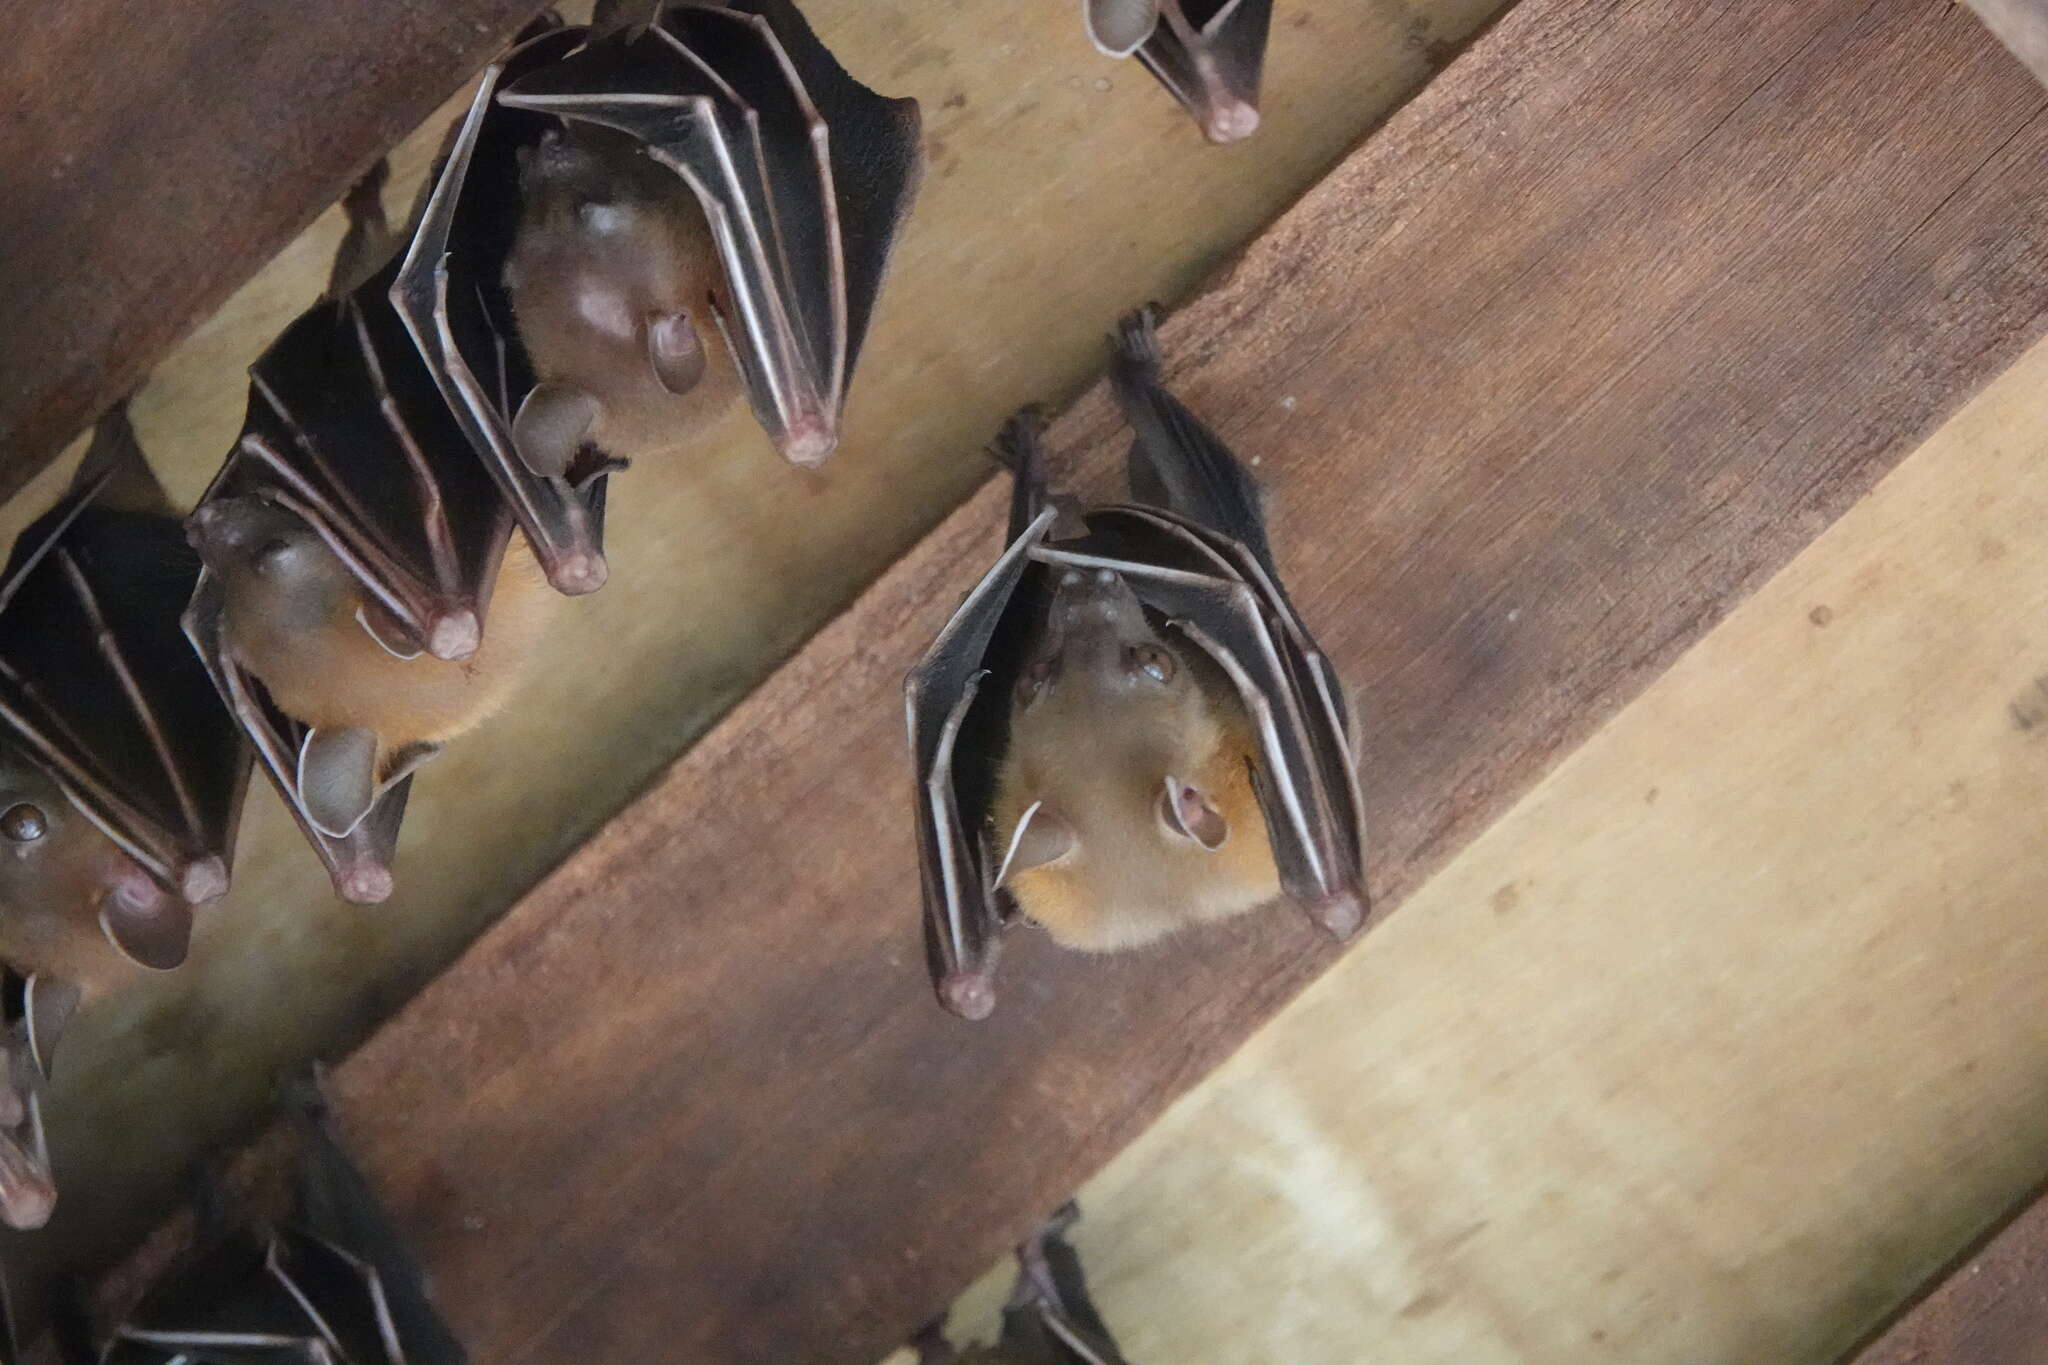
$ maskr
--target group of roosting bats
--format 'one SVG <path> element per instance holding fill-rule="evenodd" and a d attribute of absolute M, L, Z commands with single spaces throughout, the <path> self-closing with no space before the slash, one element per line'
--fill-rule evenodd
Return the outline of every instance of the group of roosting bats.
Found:
<path fill-rule="evenodd" d="M 740 394 L 788 461 L 815 466 L 836 447 L 845 391 L 921 167 L 917 103 L 879 96 L 845 73 L 788 0 L 601 3 L 587 28 L 540 19 L 481 80 L 404 232 L 387 229 L 375 173 L 345 199 L 350 223 L 328 290 L 254 364 L 244 430 L 197 507 L 180 519 L 153 478 L 120 407 L 103 417 L 70 492 L 17 542 L 0 585 L 0 950 L 8 971 L 0 1091 L 0 1220 L 40 1227 L 56 1202 L 40 1102 L 66 1022 L 136 965 L 169 970 L 185 959 L 196 906 L 225 894 L 246 776 L 259 760 L 347 901 L 384 900 L 409 783 L 441 748 L 494 712 L 541 645 L 550 602 L 601 588 L 606 484 L 632 460 L 667 455 Z M 1049 489 L 1033 410 L 1012 419 L 995 446 L 1014 479 L 1007 547 L 910 674 L 907 690 L 929 965 L 940 1002 L 968 1019 L 988 1015 L 1002 933 L 1024 919 L 1080 951 L 1123 950 L 1287 896 L 1340 937 L 1365 918 L 1356 732 L 1345 690 L 1283 591 L 1254 483 L 1230 450 L 1163 387 L 1152 312 L 1140 310 L 1113 337 L 1112 391 L 1133 429 L 1127 502 L 1086 507 Z M 294 1084 L 302 1172 L 292 1213 L 238 1226 L 215 1209 L 196 1257 L 95 1344 L 74 1315 L 54 1314 L 64 1360 L 452 1362 L 462 1358 L 409 1260 L 325 1122 L 317 1085 Z M 1269 15 L 1267 0 L 1088 0 L 1087 29 L 1105 53 L 1139 56 L 1217 142 L 1251 133 Z M 960 1357 L 934 1326 L 914 1342 L 921 1360 L 1119 1361 L 1063 1237 L 1070 1209 L 1019 1251 L 1020 1273 L 999 1344 Z"/>

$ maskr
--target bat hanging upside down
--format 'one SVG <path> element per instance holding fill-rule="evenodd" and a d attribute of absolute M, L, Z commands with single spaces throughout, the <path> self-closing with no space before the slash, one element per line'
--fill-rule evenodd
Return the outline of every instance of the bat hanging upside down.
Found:
<path fill-rule="evenodd" d="M 992 980 L 1002 929 L 1017 916 L 1038 922 L 1062 946 L 1097 951 L 1139 947 L 1188 924 L 1240 914 L 1287 894 L 1340 938 L 1363 922 L 1363 823 L 1345 690 L 1280 588 L 1255 484 L 1228 449 L 1163 387 L 1151 313 L 1143 310 L 1120 325 L 1110 383 L 1137 436 L 1128 458 L 1132 502 L 1084 509 L 1047 493 L 1036 414 L 1022 414 L 1006 428 L 999 450 L 1015 476 L 1009 548 L 951 620 L 907 683 L 911 736 L 923 796 L 919 816 L 929 959 L 942 1002 L 974 1019 L 993 1008 Z"/>
<path fill-rule="evenodd" d="M 451 661 L 397 645 L 374 627 L 378 614 L 356 578 L 310 525 L 291 512 L 252 495 L 212 499 L 198 507 L 188 524 L 192 540 L 224 595 L 223 640 L 231 660 L 263 683 L 276 707 L 307 728 L 297 756 L 298 789 L 307 816 L 321 833 L 337 838 L 349 836 L 384 791 L 499 710 L 538 648 L 558 597 L 548 585 L 524 537 L 510 536 L 493 590 L 488 632 L 470 657 Z"/>
<path fill-rule="evenodd" d="M 943 1318 L 927 1326 L 909 1345 L 917 1354 L 917 1365 L 1128 1365 L 1089 1294 L 1078 1254 L 1065 1236 L 1080 1216 L 1077 1206 L 1069 1201 L 1029 1240 L 1016 1248 L 1018 1275 L 1002 1316 L 1001 1334 L 995 1344 L 956 1349 L 946 1337 Z"/>
<path fill-rule="evenodd" d="M 731 314 L 722 270 L 704 214 L 682 178 L 659 165 L 628 135 L 595 125 L 567 125 L 547 130 L 536 145 L 519 148 L 522 221 L 503 276 L 538 383 L 521 402 L 512 429 L 526 467 L 540 475 L 562 476 L 585 443 L 632 457 L 664 452 L 722 413 L 741 393 L 739 374 L 718 334 L 716 316 Z"/>

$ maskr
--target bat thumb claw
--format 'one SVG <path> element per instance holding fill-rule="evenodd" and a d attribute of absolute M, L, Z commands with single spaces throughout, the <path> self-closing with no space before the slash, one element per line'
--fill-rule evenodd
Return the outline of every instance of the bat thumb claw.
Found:
<path fill-rule="evenodd" d="M 337 894 L 345 901 L 356 904 L 378 904 L 388 899 L 393 892 L 393 879 L 389 868 L 379 864 L 359 864 L 337 870 L 333 879 Z"/>
<path fill-rule="evenodd" d="M 970 1021 L 980 1021 L 990 1017 L 995 1006 L 995 994 L 992 982 L 984 974 L 968 971 L 956 971 L 947 974 L 939 983 L 938 992 L 942 1004 L 953 1014 Z"/>
<path fill-rule="evenodd" d="M 781 452 L 786 460 L 799 467 L 810 468 L 821 465 L 836 449 L 838 437 L 831 422 L 824 417 L 812 415 L 799 418 L 787 426 L 780 443 Z"/>
<path fill-rule="evenodd" d="M 1208 110 L 1202 124 L 1204 135 L 1211 144 L 1223 145 L 1249 138 L 1260 125 L 1260 113 L 1253 105 L 1237 100 L 1222 100 Z"/>
<path fill-rule="evenodd" d="M 230 877 L 220 856 L 210 855 L 186 864 L 179 875 L 179 895 L 190 904 L 203 904 L 219 898 L 227 892 Z"/>
<path fill-rule="evenodd" d="M 1310 904 L 1307 908 L 1312 918 L 1335 938 L 1341 941 L 1348 939 L 1358 932 L 1366 919 L 1366 907 L 1362 893 L 1348 890 L 1334 893 Z"/>

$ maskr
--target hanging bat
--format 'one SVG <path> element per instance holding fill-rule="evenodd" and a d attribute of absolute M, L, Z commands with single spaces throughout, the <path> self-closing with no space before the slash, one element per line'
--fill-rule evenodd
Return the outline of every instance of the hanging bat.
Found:
<path fill-rule="evenodd" d="M 324 299 L 293 323 L 252 367 L 248 413 L 237 443 L 186 526 L 204 564 L 185 616 L 185 629 L 217 687 L 345 900 L 379 902 L 391 891 L 390 864 L 412 774 L 445 745 L 496 711 L 536 651 L 553 602 L 537 546 L 512 535 L 512 510 L 473 450 L 389 300 L 400 263 L 394 256 L 351 291 Z M 352 228 L 343 255 L 375 256 L 371 234 Z M 373 195 L 352 195 L 346 205 L 356 224 L 378 209 Z M 501 365 L 480 378 L 503 393 L 509 373 Z M 337 260 L 337 281 L 361 273 L 358 263 Z"/>
<path fill-rule="evenodd" d="M 1000 1335 L 995 1345 L 958 1350 L 945 1337 L 943 1319 L 928 1325 L 910 1344 L 917 1353 L 917 1365 L 1128 1365 L 1090 1297 L 1079 1258 L 1065 1235 L 1079 1217 L 1078 1207 L 1069 1201 L 1033 1238 L 1017 1247 L 1018 1277 L 1003 1311 Z"/>
<path fill-rule="evenodd" d="M 59 1037 L 75 1008 L 125 980 L 132 966 L 169 970 L 186 958 L 195 906 L 225 894 L 249 752 L 176 627 L 177 611 L 193 589 L 200 567 L 137 445 L 124 408 L 104 416 L 69 492 L 17 540 L 0 584 L 0 957 L 13 983 L 0 995 L 0 1053 L 0 1220 L 14 1227 L 40 1226 L 54 1202 L 38 1099 Z"/>
<path fill-rule="evenodd" d="M 154 1288 L 112 1334 L 101 1357 L 102 1365 L 287 1365 L 463 1365 L 467 1355 L 432 1305 L 419 1268 L 331 1128 L 315 1083 L 306 1082 L 291 1099 L 302 1151 L 294 1209 L 278 1226 L 202 1227 L 201 1247 L 182 1269 Z"/>
<path fill-rule="evenodd" d="M 1271 0 L 1083 0 L 1083 12 L 1090 40 L 1106 55 L 1121 58 L 1135 54 L 1156 79 L 1183 105 L 1212 143 L 1223 144 L 1247 138 L 1258 128 L 1260 86 L 1271 15 Z"/>
<path fill-rule="evenodd" d="M 594 29 L 564 29 L 529 40 L 489 71 L 440 171 L 392 297 L 446 394 L 559 586 L 558 553 L 599 554 L 595 528 L 578 521 L 573 488 L 590 471 L 674 448 L 743 389 L 780 453 L 797 465 L 818 465 L 836 447 L 845 395 L 898 227 L 914 195 L 921 169 L 916 102 L 883 98 L 850 79 L 787 0 L 662 5 L 640 0 L 629 6 L 602 6 Z M 476 382 L 476 370 L 496 365 L 508 380 L 500 386 Z"/>
<path fill-rule="evenodd" d="M 929 961 L 942 1004 L 969 1019 L 989 1014 L 1001 931 L 1018 915 L 1041 924 L 1062 946 L 1096 952 L 1138 947 L 1187 924 L 1239 914 L 1286 894 L 1339 938 L 1364 920 L 1363 823 L 1353 726 L 1343 687 L 1281 588 L 1255 484 L 1226 446 L 1162 386 L 1152 313 L 1143 309 L 1120 324 L 1111 390 L 1136 434 L 1127 465 L 1132 501 L 1085 509 L 1047 493 L 1035 413 L 1020 414 L 1006 429 L 1001 448 L 1015 475 L 1008 549 L 967 597 L 906 681 Z"/>

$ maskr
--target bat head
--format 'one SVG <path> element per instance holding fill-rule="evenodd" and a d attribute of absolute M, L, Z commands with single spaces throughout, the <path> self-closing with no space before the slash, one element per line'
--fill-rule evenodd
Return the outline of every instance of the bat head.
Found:
<path fill-rule="evenodd" d="M 230 626 L 241 629 L 260 626 L 286 633 L 316 629 L 355 607 L 361 596 L 355 580 L 343 562 L 304 519 L 275 504 L 251 495 L 215 498 L 198 506 L 186 523 L 188 540 L 222 585 Z"/>
<path fill-rule="evenodd" d="M 1066 568 L 1057 577 L 1042 628 L 1019 674 L 1012 700 L 1011 747 L 1020 778 L 1038 809 L 1013 835 L 1010 862 L 1014 870 L 1054 861 L 1093 837 L 1146 842 L 1182 851 L 1215 852 L 1230 835 L 1229 820 L 1200 777 L 1212 767 L 1224 734 L 1196 667 L 1155 629 L 1128 583 L 1112 569 Z"/>
<path fill-rule="evenodd" d="M 713 333 L 712 300 L 722 286 L 718 260 L 701 210 L 680 177 L 658 164 L 630 136 L 592 125 L 553 128 L 520 153 L 521 220 L 504 272 L 523 341 L 542 379 L 571 386 L 610 407 L 632 402 L 636 389 L 679 396 L 697 387 L 707 371 L 706 337 Z"/>
<path fill-rule="evenodd" d="M 94 925 L 127 959 L 158 970 L 177 966 L 186 956 L 191 926 L 190 908 L 166 891 L 73 803 L 60 786 L 15 746 L 0 744 L 0 953 L 26 970 L 52 969 L 81 975 L 79 940 L 92 941 Z"/>

